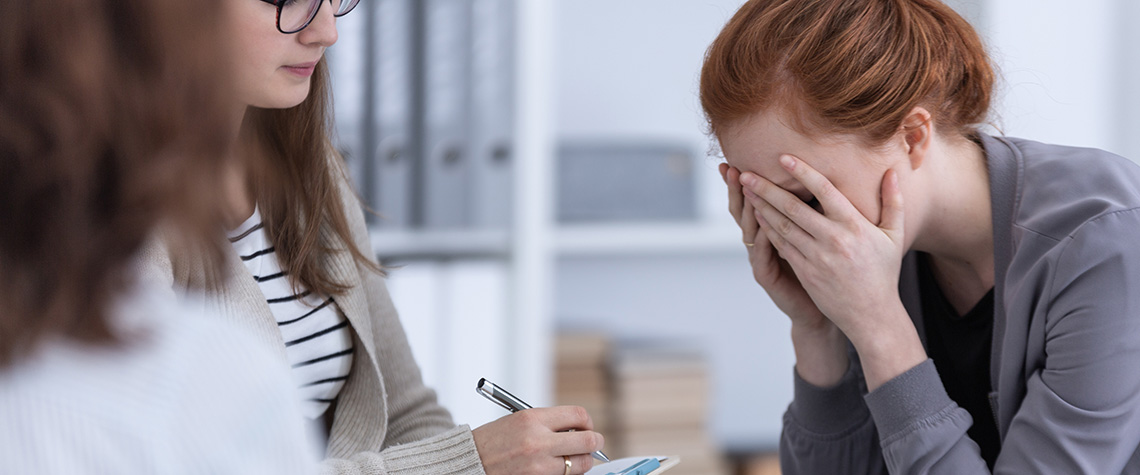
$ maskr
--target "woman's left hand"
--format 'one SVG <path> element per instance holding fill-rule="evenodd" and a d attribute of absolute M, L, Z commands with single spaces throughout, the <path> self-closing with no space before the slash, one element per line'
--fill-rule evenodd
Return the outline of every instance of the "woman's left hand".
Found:
<path fill-rule="evenodd" d="M 794 194 L 753 173 L 744 173 L 741 177 L 745 195 L 754 208 L 762 230 L 782 257 L 790 264 L 805 289 L 822 312 L 859 348 L 865 339 L 883 335 L 882 331 L 909 321 L 898 294 L 898 283 L 901 261 L 904 251 L 903 200 L 895 170 L 886 171 L 881 184 L 881 216 L 878 224 L 872 223 L 823 175 L 798 158 L 786 155 L 780 158 L 781 165 L 818 200 L 822 210 L 817 211 Z"/>

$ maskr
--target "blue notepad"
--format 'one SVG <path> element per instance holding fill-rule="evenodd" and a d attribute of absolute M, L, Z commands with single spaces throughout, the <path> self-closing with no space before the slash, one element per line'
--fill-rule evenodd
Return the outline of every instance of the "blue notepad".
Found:
<path fill-rule="evenodd" d="M 597 465 L 586 473 L 586 475 L 656 475 L 677 464 L 680 460 L 676 457 L 628 457 Z"/>

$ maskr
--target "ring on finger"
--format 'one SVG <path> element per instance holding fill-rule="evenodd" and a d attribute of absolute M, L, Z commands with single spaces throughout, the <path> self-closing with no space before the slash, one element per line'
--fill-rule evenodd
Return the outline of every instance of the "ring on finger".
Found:
<path fill-rule="evenodd" d="M 565 468 L 564 469 L 564 474 L 562 475 L 569 475 L 572 467 L 572 462 L 569 458 L 568 456 L 563 456 Z"/>

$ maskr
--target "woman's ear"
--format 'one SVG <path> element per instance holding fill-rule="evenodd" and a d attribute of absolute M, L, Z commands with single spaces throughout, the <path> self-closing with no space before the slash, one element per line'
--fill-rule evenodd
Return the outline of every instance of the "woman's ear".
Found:
<path fill-rule="evenodd" d="M 918 169 L 922 164 L 932 144 L 934 135 L 933 125 L 929 111 L 921 107 L 915 107 L 904 119 L 900 128 L 906 152 L 911 163 L 912 169 Z"/>

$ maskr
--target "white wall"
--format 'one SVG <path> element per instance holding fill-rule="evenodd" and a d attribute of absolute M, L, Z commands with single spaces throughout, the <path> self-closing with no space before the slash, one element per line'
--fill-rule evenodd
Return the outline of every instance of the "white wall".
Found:
<path fill-rule="evenodd" d="M 1123 142 L 1121 153 L 1135 161 L 1140 161 L 1140 1 L 1130 0 L 1120 0 L 1114 12 L 1116 20 L 1115 27 L 1118 35 L 1113 45 L 1119 59 L 1116 85 L 1121 100 L 1117 101 L 1117 115 L 1119 122 L 1116 132 Z"/>
<path fill-rule="evenodd" d="M 705 126 L 698 99 L 699 71 L 707 47 L 744 0 L 558 0 L 555 60 L 557 136 L 564 139 L 601 138 L 682 140 L 689 142 L 700 157 L 709 147 L 702 130 Z M 706 219 L 731 222 L 721 205 L 721 182 L 716 171 L 716 160 L 704 160 L 699 163 L 711 173 L 699 173 L 700 209 Z"/>
<path fill-rule="evenodd" d="M 1119 152 L 1125 143 L 1118 136 L 1116 104 L 1119 98 L 1117 66 L 1121 59 L 1116 44 L 1117 38 L 1115 6 L 1129 0 L 1086 0 L 1076 4 L 1067 0 L 991 0 L 984 3 L 983 19 L 980 29 L 1001 72 L 996 113 L 997 125 L 1007 134 L 1047 142 L 1096 147 Z"/>

